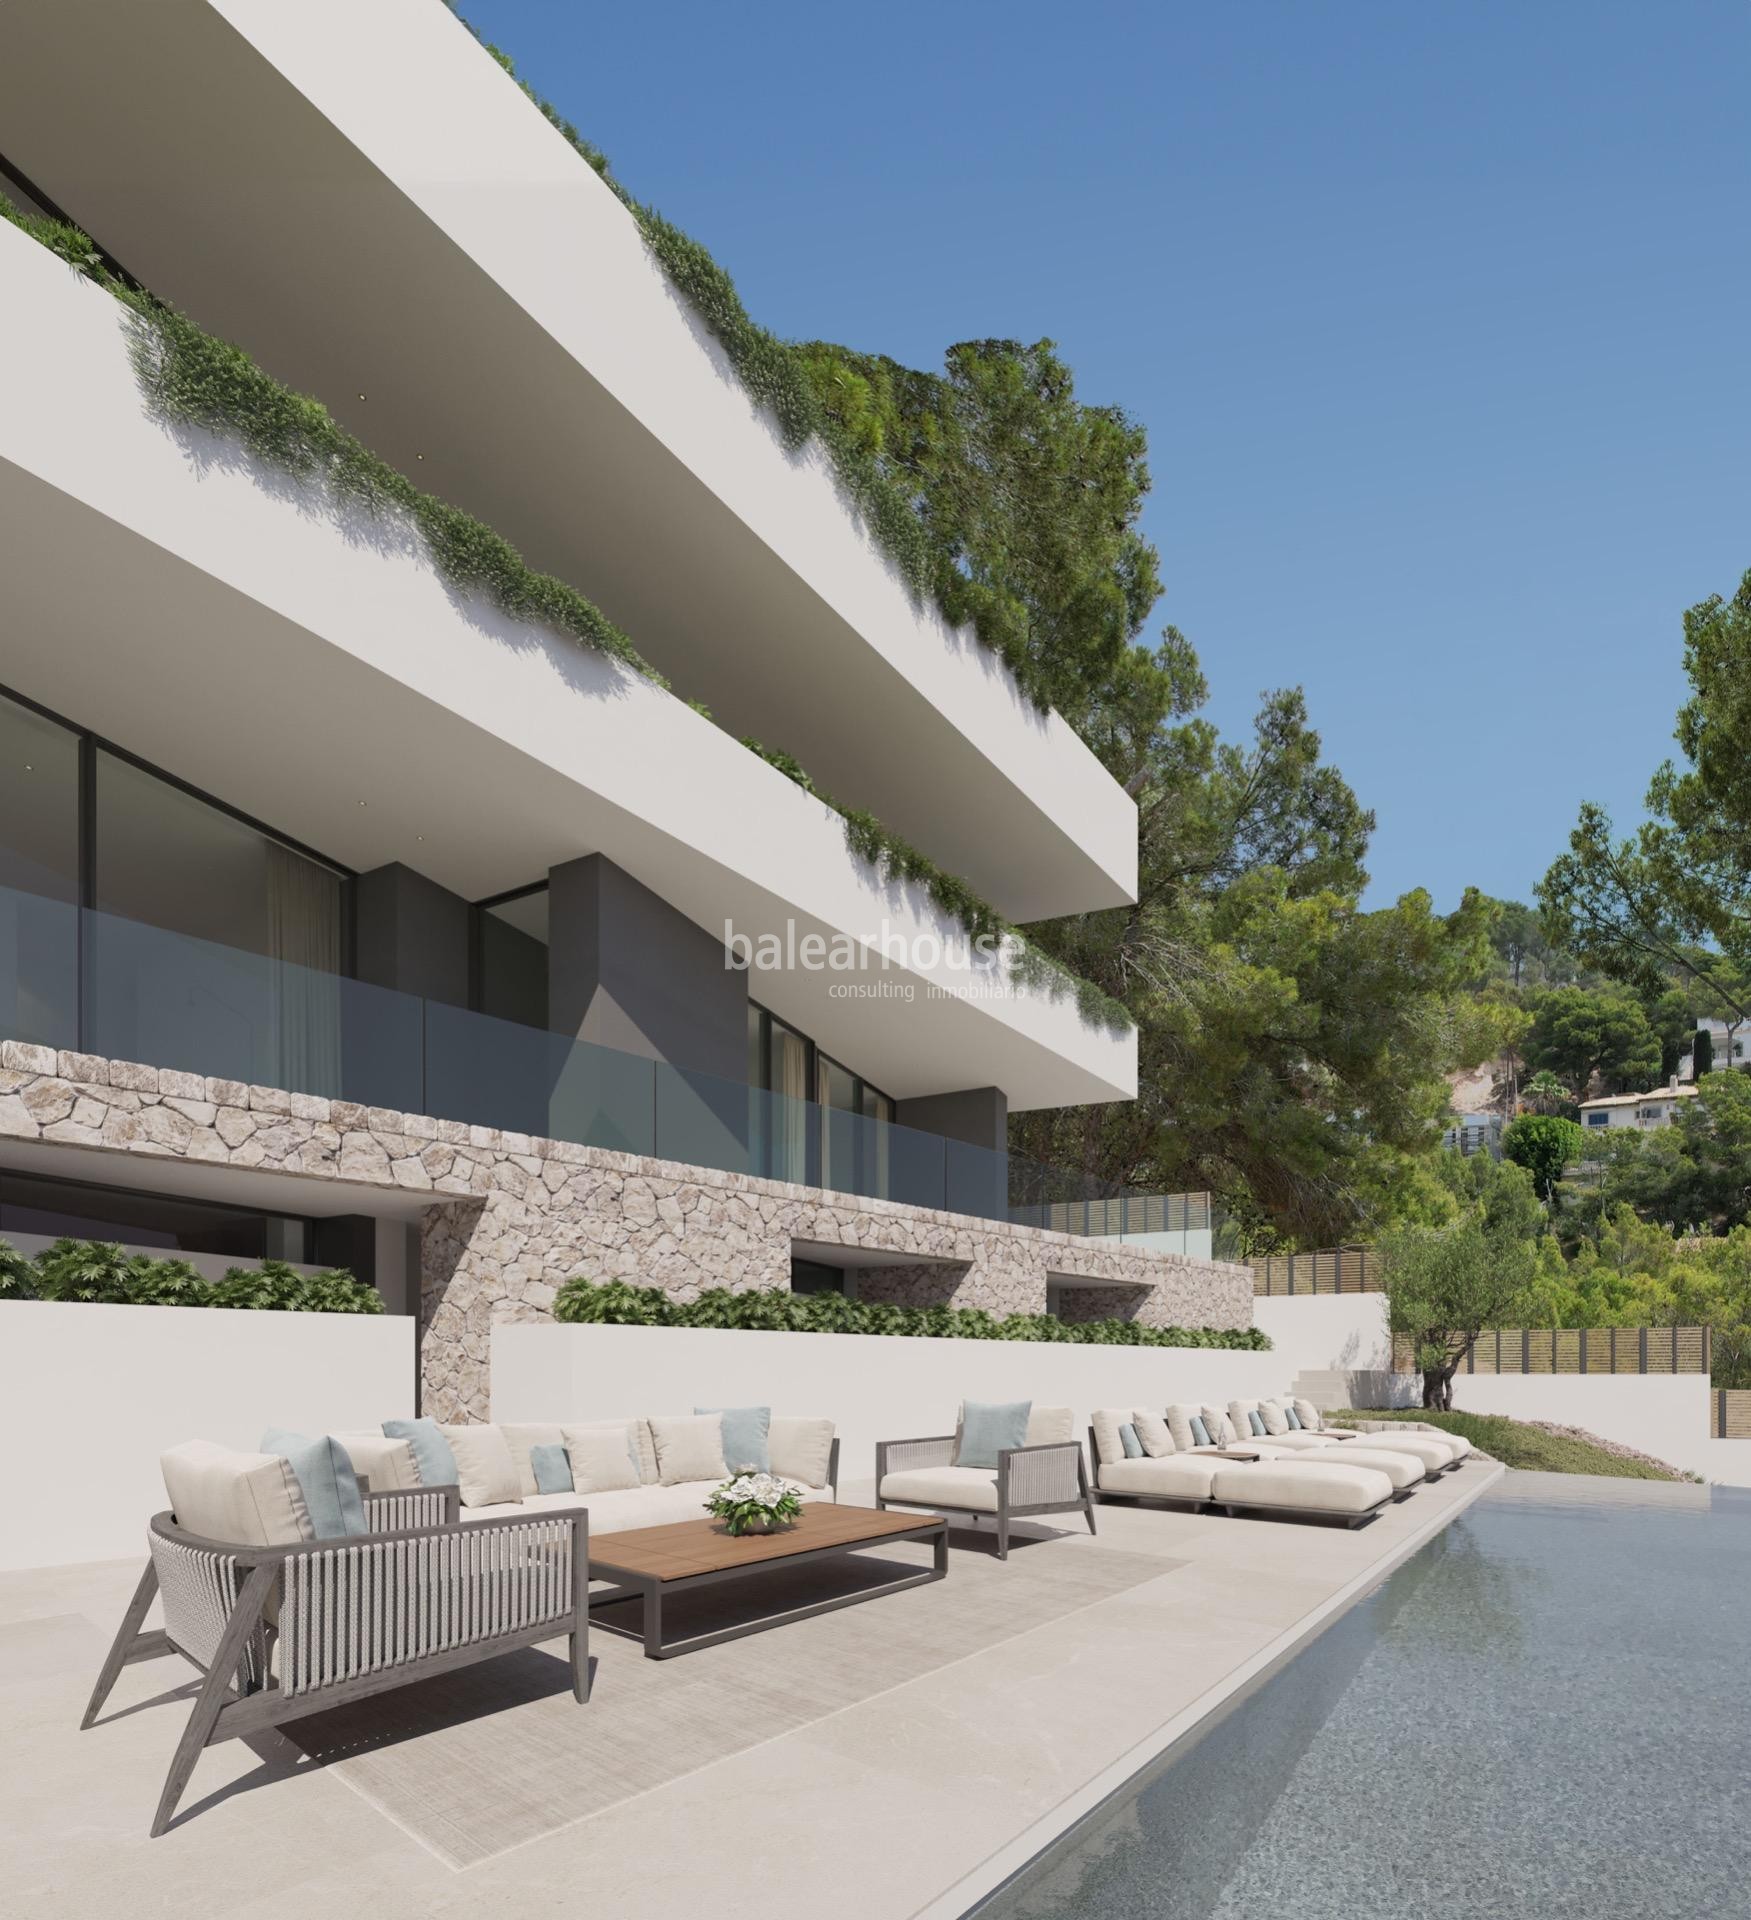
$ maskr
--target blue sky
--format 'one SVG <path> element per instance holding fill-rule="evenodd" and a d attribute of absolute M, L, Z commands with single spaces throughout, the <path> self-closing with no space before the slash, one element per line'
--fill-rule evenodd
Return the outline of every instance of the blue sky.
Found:
<path fill-rule="evenodd" d="M 984 4 L 579 6 L 554 0 L 463 0 L 463 12 L 608 152 L 621 179 L 714 250 L 758 319 L 789 337 L 827 337 L 932 368 L 949 342 L 990 335 L 1058 340 L 1086 400 L 1120 404 L 1148 427 L 1154 487 L 1145 518 L 1168 588 L 1160 608 L 1199 648 L 1224 730 L 1245 729 L 1261 688 L 1301 683 L 1329 753 L 1377 815 L 1371 903 L 1422 884 L 1447 908 L 1467 883 L 1525 898 L 1589 797 L 1632 822 L 1682 696 L 1680 612 L 1751 568 L 1748 460 L 1751 9 L 1742 4 L 1174 4 Z"/>

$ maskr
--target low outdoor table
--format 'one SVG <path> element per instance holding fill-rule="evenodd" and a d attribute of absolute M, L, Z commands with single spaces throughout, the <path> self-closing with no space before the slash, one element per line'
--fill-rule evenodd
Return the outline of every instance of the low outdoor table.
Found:
<path fill-rule="evenodd" d="M 647 1658 L 669 1658 L 947 1577 L 948 1521 L 940 1516 L 901 1513 L 821 1502 L 806 1503 L 794 1525 L 779 1532 L 730 1536 L 720 1520 L 706 1518 L 594 1536 L 590 1544 L 590 1578 L 616 1581 L 613 1591 L 590 1594 L 591 1611 L 637 1597 L 643 1600 L 643 1647 Z M 662 1609 L 667 1596 L 728 1580 L 749 1579 L 807 1562 L 845 1556 L 898 1541 L 929 1541 L 935 1545 L 932 1568 L 848 1594 L 811 1603 L 748 1623 L 665 1641 Z"/>

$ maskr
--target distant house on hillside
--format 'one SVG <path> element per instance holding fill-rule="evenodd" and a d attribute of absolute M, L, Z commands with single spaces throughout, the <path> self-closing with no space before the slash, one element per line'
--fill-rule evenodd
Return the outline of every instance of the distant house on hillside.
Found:
<path fill-rule="evenodd" d="M 1729 1030 L 1726 1022 L 1712 1018 L 1699 1018 L 1696 1023 L 1697 1031 L 1709 1033 L 1712 1045 L 1712 1062 L 1714 1070 L 1751 1063 L 1751 1032 L 1742 1022 L 1733 1034 L 1729 1045 Z M 1678 1076 L 1682 1082 L 1696 1079 L 1694 1046 L 1679 1059 Z"/>
<path fill-rule="evenodd" d="M 1580 1102 L 1580 1123 L 1588 1130 L 1635 1128 L 1646 1130 L 1665 1126 L 1671 1123 L 1681 1103 L 1697 1096 L 1695 1085 L 1680 1085 L 1675 1082 L 1667 1087 L 1648 1092 L 1599 1097 Z"/>
<path fill-rule="evenodd" d="M 1504 1117 L 1497 1113 L 1465 1113 L 1454 1115 L 1442 1138 L 1442 1147 L 1468 1156 L 1487 1151 L 1493 1159 L 1501 1159 Z"/>

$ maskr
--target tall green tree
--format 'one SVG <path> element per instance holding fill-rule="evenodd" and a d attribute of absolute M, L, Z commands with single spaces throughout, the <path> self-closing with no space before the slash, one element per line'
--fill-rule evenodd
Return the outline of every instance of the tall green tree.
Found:
<path fill-rule="evenodd" d="M 1140 1099 L 1131 1104 L 1017 1116 L 1011 1145 L 1106 1180 L 1164 1190 L 1213 1187 L 1264 1231 L 1318 1241 L 1353 1232 L 1424 1181 L 1446 1105 L 1445 1069 L 1489 1056 L 1518 1017 L 1510 1007 L 1480 1008 L 1462 987 L 1488 964 L 1489 910 L 1474 896 L 1444 917 L 1418 892 L 1373 913 L 1360 909 L 1372 817 L 1323 754 L 1298 688 L 1265 696 L 1248 740 L 1223 740 L 1201 712 L 1208 691 L 1193 647 L 1170 626 L 1152 648 L 1137 639 L 1161 592 L 1157 558 L 1136 524 L 1149 484 L 1142 431 L 1118 409 L 1084 405 L 1052 343 L 979 340 L 951 347 L 938 373 L 818 342 L 799 350 L 823 413 L 911 499 L 933 556 L 935 597 L 954 618 L 970 618 L 1050 696 L 1139 806 L 1139 898 L 1134 906 L 1029 928 L 1038 945 L 1130 1006 L 1139 1024 Z"/>
<path fill-rule="evenodd" d="M 1567 852 L 1554 863 L 1536 890 L 1552 937 L 1567 943 L 1604 971 L 1655 996 L 1676 981 L 1690 989 L 1695 1010 L 1723 1019 L 1733 1031 L 1751 1020 L 1751 576 L 1749 571 L 1730 600 L 1712 595 L 1684 615 L 1684 665 L 1692 693 L 1678 713 L 1675 733 L 1683 764 L 1669 761 L 1656 772 L 1646 795 L 1647 820 L 1634 835 L 1619 839 L 1606 812 L 1593 802 L 1583 806 Z"/>
<path fill-rule="evenodd" d="M 1139 893 L 1136 905 L 1033 928 L 1042 945 L 1131 1006 L 1139 1021 L 1139 1099 L 1121 1106 L 1017 1116 L 1011 1141 L 1022 1150 L 1155 1190 L 1210 1189 L 1273 1233 L 1316 1245 L 1349 1235 L 1407 1198 L 1438 1139 L 1448 1100 L 1445 1070 L 1489 1057 L 1501 1043 L 1501 1018 L 1465 990 L 1487 960 L 1489 909 L 1474 894 L 1452 915 L 1438 915 L 1421 892 L 1369 913 L 1359 906 L 1371 817 L 1322 754 L 1298 690 L 1266 698 L 1248 745 L 1222 741 L 1196 710 L 1204 689 L 1189 647 L 1171 632 L 1151 667 L 1177 694 L 1168 723 L 1126 730 L 1103 743 L 1108 766 L 1139 797 Z"/>
<path fill-rule="evenodd" d="M 1503 1132 L 1503 1151 L 1507 1159 L 1530 1174 L 1536 1193 L 1554 1210 L 1557 1203 L 1557 1184 L 1565 1168 L 1580 1156 L 1584 1143 L 1584 1130 L 1570 1119 L 1547 1115 L 1529 1114 L 1515 1118 Z"/>
<path fill-rule="evenodd" d="M 951 620 L 970 622 L 1074 724 L 1096 723 L 1161 592 L 1156 552 L 1136 528 L 1149 483 L 1144 432 L 1118 408 L 1083 404 L 1053 342 L 986 339 L 951 346 L 940 374 L 915 371 L 888 359 L 817 341 L 797 349 L 826 416 L 869 453 L 912 500 L 933 555 L 935 597 Z"/>
<path fill-rule="evenodd" d="M 1621 989 L 1595 990 L 1574 986 L 1553 989 L 1533 997 L 1531 1027 L 1522 1045 L 1527 1063 L 1534 1071 L 1550 1071 L 1580 1099 L 1586 1098 L 1595 1076 L 1603 1080 L 1609 1092 L 1643 1090 L 1655 1084 L 1661 1067 L 1661 1043 L 1638 999 Z"/>

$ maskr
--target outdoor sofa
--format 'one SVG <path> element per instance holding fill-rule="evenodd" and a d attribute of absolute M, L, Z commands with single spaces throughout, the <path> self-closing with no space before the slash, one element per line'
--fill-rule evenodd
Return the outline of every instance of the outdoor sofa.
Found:
<path fill-rule="evenodd" d="M 1075 1439 L 1073 1409 L 1016 1403 L 999 1406 L 963 1402 L 953 1434 L 878 1442 L 876 1449 L 876 1507 L 918 1508 L 995 1523 L 998 1559 L 1007 1559 L 1012 1520 L 1058 1513 L 1081 1513 L 1091 1534 L 1096 1530 L 1094 1499 L 1082 1445 Z"/>
<path fill-rule="evenodd" d="M 148 1525 L 149 1559 L 97 1681 L 81 1725 L 92 1727 L 125 1664 L 172 1652 L 186 1657 L 204 1676 L 164 1781 L 150 1833 L 164 1833 L 204 1747 L 560 1636 L 567 1637 L 574 1699 L 588 1701 L 588 1516 L 582 1510 L 521 1515 L 465 1526 L 455 1485 L 353 1493 L 352 1531 L 321 1531 L 288 1458 L 275 1452 L 248 1454 L 193 1441 L 162 1456 L 170 1507 Z M 143 1623 L 155 1598 L 161 1600 L 164 1627 L 146 1632 Z"/>
<path fill-rule="evenodd" d="M 149 1559 L 81 1721 L 93 1725 L 124 1665 L 165 1653 L 182 1653 L 204 1676 L 164 1786 L 150 1833 L 164 1832 L 204 1747 L 505 1652 L 567 1635 L 575 1699 L 588 1701 L 589 1536 L 703 1517 L 706 1496 L 741 1466 L 765 1464 L 808 1501 L 835 1498 L 839 1447 L 832 1422 L 746 1409 L 568 1424 L 439 1426 L 429 1421 L 386 1421 L 387 1431 L 348 1432 L 316 1440 L 269 1432 L 257 1454 L 193 1441 L 161 1457 L 170 1509 L 149 1522 Z M 162 1601 L 164 1628 L 143 1630 L 154 1599 Z"/>
<path fill-rule="evenodd" d="M 1358 1527 L 1407 1489 L 1396 1482 L 1414 1485 L 1417 1474 L 1396 1461 L 1386 1466 L 1363 1459 L 1322 1461 L 1275 1454 L 1240 1441 L 1222 1408 L 1180 1405 L 1158 1414 L 1146 1410 L 1102 1409 L 1094 1413 L 1089 1438 L 1101 1500 L 1184 1505 L 1195 1510 L 1221 1508 L 1231 1515 L 1256 1511 L 1273 1517 L 1319 1519 Z"/>

